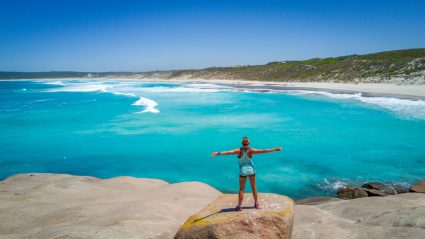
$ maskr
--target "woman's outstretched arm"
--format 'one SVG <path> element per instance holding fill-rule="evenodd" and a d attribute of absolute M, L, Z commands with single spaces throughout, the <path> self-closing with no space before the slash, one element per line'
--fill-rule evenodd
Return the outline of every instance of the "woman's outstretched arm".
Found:
<path fill-rule="evenodd" d="M 239 154 L 240 150 L 239 148 L 236 149 L 228 151 L 218 152 L 213 152 L 211 155 L 211 157 L 214 157 L 220 155 L 226 155 L 235 154 Z"/>
<path fill-rule="evenodd" d="M 275 147 L 277 148 L 267 149 L 258 149 L 250 148 L 250 153 L 255 154 L 267 153 L 276 151 L 280 151 L 283 149 L 280 147 Z"/>

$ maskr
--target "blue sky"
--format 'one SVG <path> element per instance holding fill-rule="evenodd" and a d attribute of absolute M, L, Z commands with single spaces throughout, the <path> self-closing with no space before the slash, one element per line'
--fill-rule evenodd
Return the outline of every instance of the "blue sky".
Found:
<path fill-rule="evenodd" d="M 266 1 L 200 1 L 183 0 L 179 1 L 88 1 L 73 0 L 51 1 L 12 1 L 0 0 L 0 71 L 44 71 L 61 70 L 84 71 L 142 71 L 254 64 L 263 64 L 271 61 L 284 60 L 298 60 L 312 58 L 368 53 L 387 50 L 425 47 L 425 1 L 417 0 L 368 0 Z"/>

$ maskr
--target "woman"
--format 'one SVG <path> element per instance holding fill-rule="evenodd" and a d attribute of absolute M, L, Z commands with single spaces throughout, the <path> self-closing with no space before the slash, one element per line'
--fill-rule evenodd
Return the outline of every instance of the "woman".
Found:
<path fill-rule="evenodd" d="M 252 155 L 255 154 L 265 153 L 277 151 L 281 151 L 281 147 L 278 147 L 270 149 L 255 149 L 249 147 L 250 142 L 248 137 L 242 137 L 242 147 L 233 150 L 222 152 L 213 152 L 212 157 L 223 155 L 238 154 L 239 168 L 240 168 L 239 173 L 240 174 L 239 181 L 240 188 L 239 191 L 239 202 L 235 210 L 240 211 L 242 210 L 241 205 L 243 200 L 244 194 L 244 190 L 246 182 L 247 177 L 249 177 L 250 182 L 255 203 L 254 206 L 258 210 L 260 206 L 258 201 L 255 178 L 256 174 L 254 165 L 252 161 Z"/>

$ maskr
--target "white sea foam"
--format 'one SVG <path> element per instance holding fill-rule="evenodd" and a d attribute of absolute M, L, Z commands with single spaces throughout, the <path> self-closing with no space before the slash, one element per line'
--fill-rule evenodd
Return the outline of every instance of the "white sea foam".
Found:
<path fill-rule="evenodd" d="M 64 86 L 66 84 L 62 81 L 42 81 L 43 83 L 53 85 L 60 85 Z"/>
<path fill-rule="evenodd" d="M 56 88 L 48 90 L 51 92 L 58 92 L 62 91 L 73 92 L 88 92 L 97 91 L 110 92 L 116 94 L 131 96 L 139 96 L 138 92 L 139 93 L 162 93 L 173 92 L 186 93 L 198 92 L 202 93 L 207 92 L 216 92 L 224 89 L 229 87 L 214 85 L 200 86 L 202 84 L 173 84 L 169 86 L 156 86 L 152 87 L 148 86 L 144 86 L 144 84 L 139 82 L 105 82 L 99 83 L 99 81 L 89 81 L 87 82 L 62 82 L 61 87 Z M 46 84 L 52 84 L 52 82 L 47 82 L 46 80 Z"/>
<path fill-rule="evenodd" d="M 303 95 L 318 95 L 325 96 L 331 98 L 345 100 L 355 100 L 363 103 L 380 107 L 391 111 L 397 115 L 403 118 L 420 119 L 425 119 L 425 101 L 421 100 L 417 100 L 403 99 L 388 97 L 379 97 L 363 96 L 363 93 L 349 94 L 333 93 L 322 91 L 315 91 L 293 90 L 288 90 L 287 92 L 288 94 Z"/>
<path fill-rule="evenodd" d="M 145 108 L 144 110 L 139 112 L 140 113 L 144 113 L 148 112 L 153 113 L 157 113 L 161 112 L 159 110 L 155 108 L 158 104 L 155 101 L 148 98 L 142 97 L 140 97 L 139 100 L 135 101 L 132 105 L 141 106 L 145 106 Z"/>
<path fill-rule="evenodd" d="M 319 188 L 322 188 L 323 190 L 330 191 L 336 191 L 340 188 L 346 186 L 350 185 L 349 184 L 346 180 L 338 179 L 332 179 L 328 180 L 326 177 L 323 182 L 319 186 Z"/>
<path fill-rule="evenodd" d="M 221 90 L 219 89 L 199 88 L 193 88 L 189 86 L 174 86 L 170 87 L 158 86 L 156 87 L 149 87 L 141 88 L 137 89 L 138 92 L 142 92 L 159 93 L 168 93 L 166 92 L 175 93 L 202 93 L 217 92 Z"/>
<path fill-rule="evenodd" d="M 107 89 L 110 88 L 108 85 L 102 84 L 97 84 L 79 83 L 72 83 L 68 84 L 65 84 L 64 87 L 55 88 L 47 90 L 50 92 L 94 92 L 96 91 L 107 92 Z"/>
<path fill-rule="evenodd" d="M 21 109 L 16 108 L 14 109 L 8 109 L 0 110 L 0 112 L 9 112 L 16 111 L 20 111 Z"/>
<path fill-rule="evenodd" d="M 234 88 L 238 91 L 245 92 L 270 93 L 281 93 L 295 95 L 312 95 L 323 96 L 329 98 L 340 100 L 351 100 L 382 108 L 390 111 L 400 117 L 410 119 L 425 119 L 425 100 L 420 100 L 402 99 L 390 97 L 377 97 L 365 96 L 361 93 L 355 93 L 351 94 L 345 93 L 333 93 L 325 91 L 294 90 L 278 89 L 273 89 L 257 88 L 253 89 L 249 88 Z"/>
<path fill-rule="evenodd" d="M 140 96 L 143 91 L 139 90 L 140 86 L 138 86 L 139 82 L 106 82 L 92 81 L 88 81 L 74 82 L 76 81 L 68 82 L 58 82 L 46 81 L 42 83 L 58 85 L 63 86 L 46 90 L 49 92 L 102 92 L 111 93 L 117 95 L 121 95 L 131 97 L 137 97 L 140 99 L 133 103 L 133 105 L 138 106 L 143 106 L 146 108 L 139 113 L 144 113 L 148 112 L 153 113 L 159 113 L 160 111 L 155 108 L 158 104 L 154 101 L 150 99 Z"/>
<path fill-rule="evenodd" d="M 320 95 L 325 96 L 330 98 L 341 99 L 358 99 L 359 97 L 363 97 L 361 93 L 348 94 L 338 93 L 334 93 L 323 91 L 318 91 L 298 90 L 284 90 L 283 92 L 294 95 Z"/>
<path fill-rule="evenodd" d="M 381 97 L 361 97 L 359 100 L 365 103 L 374 104 L 379 106 L 390 110 L 402 117 L 409 118 L 421 119 L 425 119 L 425 101 L 419 100 L 410 100 L 393 98 Z"/>
<path fill-rule="evenodd" d="M 232 89 L 233 87 L 221 85 L 206 83 L 189 83 L 184 85 L 189 88 L 206 89 L 211 89 L 215 90 L 222 89 Z"/>
<path fill-rule="evenodd" d="M 54 99 L 41 99 L 37 100 L 32 101 L 34 102 L 41 102 L 53 100 Z"/>
<path fill-rule="evenodd" d="M 138 96 L 133 93 L 126 93 L 115 91 L 110 92 L 116 95 L 122 95 L 132 97 L 136 97 Z"/>
<path fill-rule="evenodd" d="M 49 80 L 44 81 L 37 81 L 49 84 L 60 86 L 59 87 L 47 90 L 51 92 L 94 92 L 96 91 L 112 93 L 116 95 L 123 95 L 131 97 L 142 97 L 147 93 L 210 93 L 222 91 L 247 92 L 268 93 L 281 93 L 295 95 L 314 95 L 341 100 L 351 100 L 363 103 L 369 105 L 382 108 L 390 111 L 402 118 L 415 119 L 425 119 L 425 101 L 421 100 L 416 100 L 402 99 L 387 97 L 375 97 L 365 96 L 360 93 L 353 94 L 339 93 L 333 93 L 325 91 L 296 90 L 260 88 L 234 87 L 215 84 L 201 83 L 172 83 L 164 85 L 154 86 L 149 86 L 154 82 L 126 81 L 73 81 L 59 80 L 55 81 Z M 152 112 L 148 110 L 144 112 Z"/>

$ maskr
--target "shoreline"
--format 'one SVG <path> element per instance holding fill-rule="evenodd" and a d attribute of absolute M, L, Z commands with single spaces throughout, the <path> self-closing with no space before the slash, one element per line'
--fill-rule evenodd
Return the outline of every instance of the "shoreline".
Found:
<path fill-rule="evenodd" d="M 112 181 L 124 178 L 129 178 L 137 180 L 160 181 L 169 184 L 176 184 L 197 183 L 206 185 L 211 188 L 222 194 L 236 194 L 239 192 L 235 187 L 235 191 L 222 190 L 202 181 L 180 181 L 174 182 L 166 180 L 161 178 L 141 177 L 136 177 L 128 175 L 122 175 L 105 178 L 101 178 L 96 176 L 88 175 L 70 174 L 66 173 L 46 172 L 29 172 L 27 173 L 18 173 L 4 177 L 5 178 L 0 178 L 0 183 L 15 177 L 19 177 L 23 175 L 46 175 L 61 176 L 63 175 L 73 177 L 87 177 L 92 178 L 97 180 L 101 180 Z M 343 200 L 338 195 L 336 190 L 334 195 L 329 195 L 327 194 L 314 196 L 294 197 L 291 196 L 295 203 L 304 204 L 319 203 L 319 204 L 327 202 L 339 200 Z M 287 194 L 283 194 L 271 192 L 264 192 L 267 193 L 271 193 L 283 196 L 288 196 Z M 245 191 L 245 195 L 251 193 L 250 191 Z M 262 193 L 260 190 L 258 193 Z"/>
<path fill-rule="evenodd" d="M 111 78 L 108 77 L 104 78 L 49 78 L 27 79 L 0 80 L 3 81 L 22 81 L 27 80 L 31 81 L 44 80 L 90 80 L 105 81 L 109 80 L 126 81 L 157 82 L 193 83 L 219 84 L 224 85 L 228 85 L 237 88 L 245 88 L 271 90 L 299 90 L 325 92 L 337 94 L 356 94 L 360 93 L 365 97 L 384 97 L 411 100 L 425 100 L 425 85 L 406 85 L 386 83 L 346 83 L 324 82 L 284 82 L 262 81 L 243 80 L 215 79 L 182 79 L 176 78 L 172 79 L 154 78 L 123 78 L 117 77 Z"/>
<path fill-rule="evenodd" d="M 151 80 L 167 82 L 177 82 L 221 84 L 253 88 L 257 88 L 261 87 L 266 89 L 285 90 L 295 90 L 318 91 L 323 91 L 331 93 L 344 94 L 351 94 L 362 93 L 362 96 L 371 97 L 384 97 L 415 100 L 425 100 L 425 85 L 403 85 L 384 83 L 345 83 L 323 82 L 283 82 L 261 81 L 239 80 L 227 80 L 225 79 L 221 80 L 201 79 L 192 80 L 182 79 L 133 79 L 131 80 L 151 81 Z"/>
<path fill-rule="evenodd" d="M 88 175 L 70 174 L 66 173 L 48 172 L 29 172 L 25 173 L 18 173 L 4 177 L 5 178 L 0 178 L 0 183 L 9 179 L 12 178 L 23 175 L 63 175 L 75 177 L 88 177 L 93 178 L 99 180 L 112 180 L 123 178 L 132 178 L 138 180 L 143 180 L 160 181 L 164 182 L 168 184 L 176 184 L 195 183 L 199 183 L 204 184 L 209 186 L 209 187 L 214 189 L 222 194 L 234 194 L 238 193 L 238 189 L 235 188 L 235 191 L 223 190 L 217 188 L 207 183 L 200 181 L 182 181 L 174 182 L 159 178 L 136 177 L 128 175 L 122 175 L 105 178 L 101 178 L 96 176 Z M 336 192 L 334 196 L 325 195 L 319 196 L 310 196 L 297 198 L 295 197 L 290 197 L 295 201 L 311 201 L 309 200 L 315 201 L 318 199 L 330 199 L 327 201 L 334 199 L 339 199 Z M 286 196 L 288 195 L 277 193 L 273 193 L 282 196 Z M 248 191 L 245 191 L 245 194 L 252 193 Z M 259 193 L 263 193 L 260 190 Z"/>

